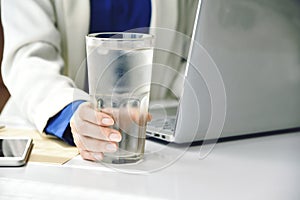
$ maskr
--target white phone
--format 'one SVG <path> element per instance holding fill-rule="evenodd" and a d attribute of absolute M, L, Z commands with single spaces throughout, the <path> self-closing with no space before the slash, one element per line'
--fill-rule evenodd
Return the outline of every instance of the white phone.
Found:
<path fill-rule="evenodd" d="M 18 138 L 4 137 L 0 137 L 0 166 L 21 166 L 25 165 L 28 159 L 33 145 L 32 140 L 31 138 Z"/>

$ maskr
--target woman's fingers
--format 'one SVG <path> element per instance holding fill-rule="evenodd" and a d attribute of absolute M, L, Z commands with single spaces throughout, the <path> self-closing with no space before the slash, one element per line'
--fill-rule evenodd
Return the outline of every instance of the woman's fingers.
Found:
<path fill-rule="evenodd" d="M 77 142 L 79 148 L 86 151 L 99 153 L 104 152 L 114 152 L 116 151 L 118 147 L 116 143 L 115 142 L 111 142 L 102 140 L 98 140 L 84 136 L 80 135 L 78 135 L 79 139 L 79 142 Z"/>
<path fill-rule="evenodd" d="M 111 126 L 115 123 L 114 122 L 113 118 L 109 115 L 103 112 L 100 112 L 93 109 L 91 103 L 87 102 L 83 103 L 78 107 L 77 111 L 77 119 L 75 119 L 79 121 L 81 120 L 89 122 L 93 124 L 99 125 L 102 126 Z"/>
<path fill-rule="evenodd" d="M 152 116 L 148 113 L 140 113 L 138 109 L 126 109 L 128 108 L 116 109 L 108 108 L 104 109 L 100 112 L 93 109 L 92 104 L 88 102 L 85 102 L 80 105 L 77 110 L 72 117 L 70 122 L 71 130 L 73 135 L 74 141 L 82 157 L 87 160 L 98 161 L 103 159 L 103 153 L 108 152 L 113 152 L 117 151 L 118 147 L 117 142 L 120 142 L 122 138 L 121 134 L 118 130 L 111 128 L 116 122 L 121 121 L 120 123 L 116 123 L 116 127 L 117 126 L 123 130 L 126 130 L 134 124 L 144 126 L 146 122 L 151 120 Z"/>
<path fill-rule="evenodd" d="M 79 152 L 82 158 L 86 160 L 95 161 L 101 161 L 103 158 L 103 153 L 100 153 L 90 152 L 86 150 L 79 150 Z"/>
<path fill-rule="evenodd" d="M 116 143 L 112 142 L 105 141 L 101 140 L 98 140 L 84 136 L 81 135 L 76 133 L 73 133 L 74 142 L 76 145 L 79 151 L 79 152 L 83 159 L 95 161 L 99 161 L 103 159 L 103 152 L 113 152 L 117 151 L 118 147 Z"/>
<path fill-rule="evenodd" d="M 73 133 L 75 133 L 92 138 L 100 140 L 114 141 L 117 142 L 121 141 L 121 136 L 120 132 L 114 129 L 109 127 L 110 124 L 110 126 L 114 124 L 113 120 L 110 116 L 106 114 L 101 112 L 95 111 L 91 108 L 91 104 L 86 102 L 86 103 L 81 104 L 78 109 L 75 113 L 70 122 L 71 128 Z"/>
<path fill-rule="evenodd" d="M 72 132 L 75 132 L 83 136 L 84 136 L 100 140 L 104 140 L 117 142 L 121 141 L 121 136 L 120 132 L 114 129 L 113 128 L 100 126 L 86 121 L 80 120 L 76 120 L 78 121 L 71 120 L 70 125 L 71 123 Z"/>

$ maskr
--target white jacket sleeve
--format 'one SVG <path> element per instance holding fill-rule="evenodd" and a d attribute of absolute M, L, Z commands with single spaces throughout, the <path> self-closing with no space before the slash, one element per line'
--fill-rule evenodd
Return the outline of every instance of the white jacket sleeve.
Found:
<path fill-rule="evenodd" d="M 83 92 L 75 88 L 73 81 L 69 78 L 61 74 L 64 66 L 64 62 L 61 55 L 61 36 L 56 26 L 55 11 L 50 0 L 26 0 L 26 3 L 19 0 L 2 0 L 2 18 L 3 22 L 5 43 L 2 67 L 3 78 L 5 83 L 10 91 L 12 100 L 16 103 L 22 113 L 29 121 L 33 123 L 40 132 L 42 132 L 47 123 L 48 119 L 53 116 L 74 100 L 83 99 L 87 99 L 87 95 Z"/>

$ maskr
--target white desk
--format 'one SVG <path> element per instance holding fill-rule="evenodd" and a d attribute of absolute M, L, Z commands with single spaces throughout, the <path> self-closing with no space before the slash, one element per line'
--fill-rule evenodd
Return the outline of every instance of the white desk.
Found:
<path fill-rule="evenodd" d="M 227 142 L 218 143 L 210 154 L 205 159 L 199 160 L 199 146 L 193 146 L 172 164 L 154 172 L 137 174 L 126 173 L 102 166 L 101 164 L 84 161 L 78 156 L 63 166 L 59 166 L 30 163 L 26 167 L 16 168 L 0 168 L 0 200 L 13 199 L 115 199 L 204 199 L 241 199 L 300 200 L 300 132 Z M 158 167 L 161 162 L 169 159 L 169 153 L 174 153 L 180 155 L 184 148 L 174 148 L 149 141 L 146 148 L 163 150 L 167 153 L 163 155 L 158 152 L 155 156 L 147 155 L 141 170 L 147 170 L 150 165 Z"/>

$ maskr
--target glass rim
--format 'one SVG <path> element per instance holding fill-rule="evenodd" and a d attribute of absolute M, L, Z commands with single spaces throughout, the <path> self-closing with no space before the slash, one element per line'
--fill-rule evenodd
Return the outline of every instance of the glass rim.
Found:
<path fill-rule="evenodd" d="M 96 33 L 91 33 L 86 35 L 86 38 L 91 39 L 97 40 L 112 41 L 141 41 L 149 39 L 154 39 L 154 35 L 147 33 L 129 32 L 98 32 Z M 142 36 L 144 37 L 136 38 L 116 38 L 112 37 L 106 38 L 97 37 L 95 36 L 102 35 L 131 35 L 133 34 Z"/>

